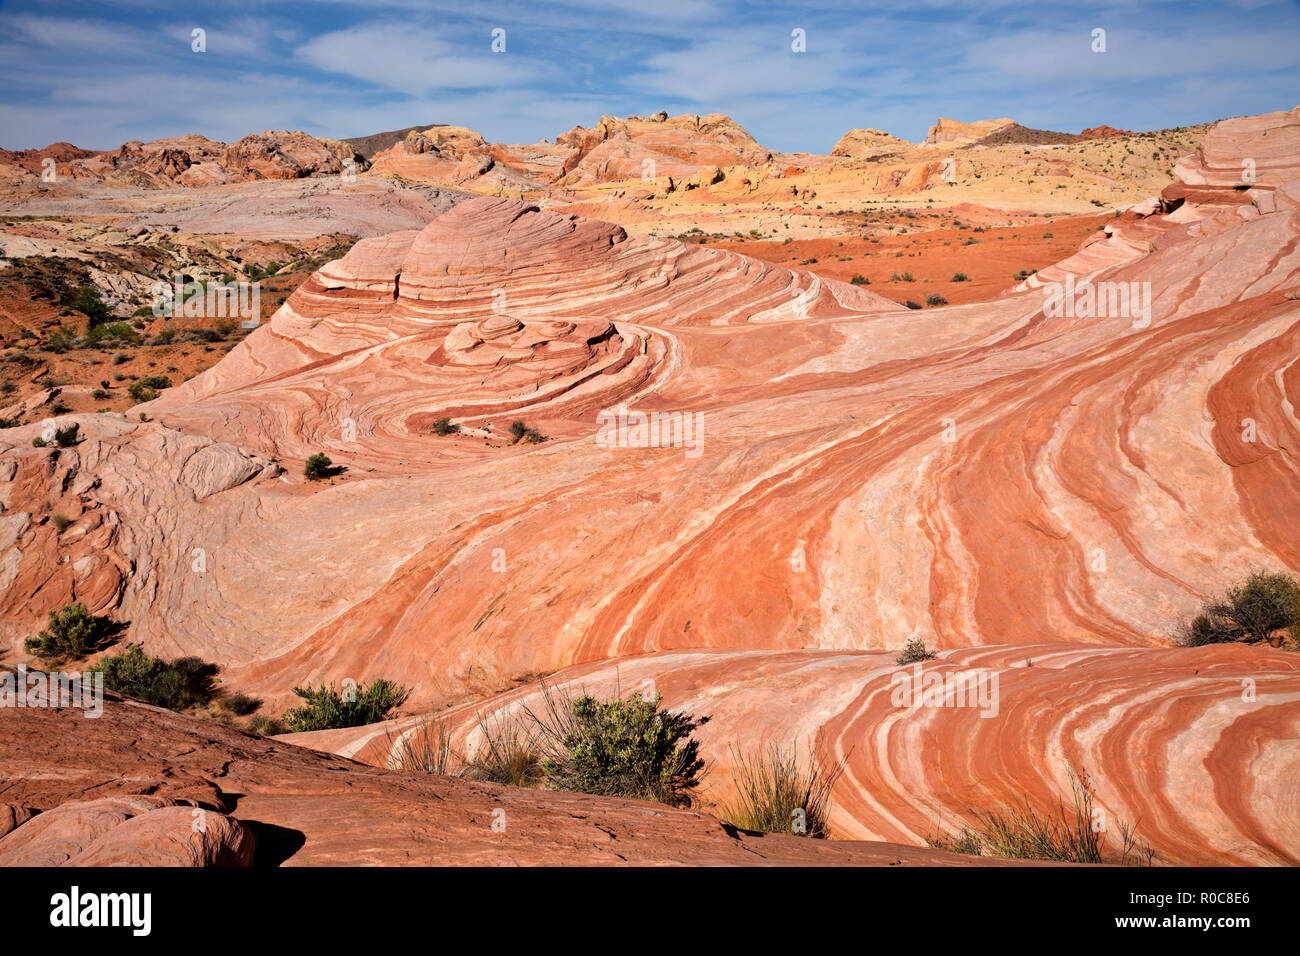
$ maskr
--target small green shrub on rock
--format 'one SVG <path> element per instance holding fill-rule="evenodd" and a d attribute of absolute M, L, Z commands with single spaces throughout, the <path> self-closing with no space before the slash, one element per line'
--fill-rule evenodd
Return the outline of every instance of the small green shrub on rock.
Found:
<path fill-rule="evenodd" d="M 309 687 L 293 687 L 293 693 L 307 702 L 302 706 L 285 712 L 282 719 L 291 732 L 299 732 L 360 726 L 384 720 L 407 699 L 409 689 L 385 679 L 378 679 L 367 686 L 358 686 L 341 693 L 333 683 L 316 688 Z"/>

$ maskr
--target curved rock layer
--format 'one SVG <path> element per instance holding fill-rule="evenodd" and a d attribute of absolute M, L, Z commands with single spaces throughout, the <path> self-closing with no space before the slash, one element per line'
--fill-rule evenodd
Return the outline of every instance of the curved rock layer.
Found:
<path fill-rule="evenodd" d="M 645 802 L 565 793 L 545 793 L 418 773 L 394 773 L 107 695 L 102 714 L 88 716 L 76 710 L 42 707 L 0 709 L 0 865 L 96 866 L 455 865 L 855 865 L 966 865 L 970 858 L 926 848 L 849 841 L 833 842 L 742 832 L 708 815 Z"/>
<path fill-rule="evenodd" d="M 1195 649 L 1106 649 L 1050 644 L 963 649 L 919 665 L 897 666 L 892 654 L 862 652 L 669 651 L 567 670 L 549 678 L 544 689 L 535 684 L 433 716 L 412 717 L 362 728 L 292 735 L 287 740 L 392 767 L 421 739 L 446 729 L 455 753 L 472 753 L 482 744 L 484 727 L 496 733 L 509 722 L 547 713 L 546 693 L 558 702 L 585 692 L 601 696 L 658 691 L 667 707 L 712 717 L 697 733 L 707 762 L 707 798 L 724 809 L 734 801 L 734 755 L 760 753 L 772 745 L 815 759 L 825 769 L 843 766 L 832 795 L 831 824 L 835 838 L 919 844 L 977 823 L 975 812 L 1027 805 L 1044 814 L 1064 804 L 1073 812 L 1071 773 L 1094 794 L 1107 853 L 1120 853 L 1123 824 L 1154 849 L 1160 865 L 1300 865 L 1300 820 L 1286 809 L 1300 802 L 1300 659 L 1294 654 L 1228 645 Z"/>
<path fill-rule="evenodd" d="M 108 416 L 88 416 L 76 455 L 88 463 L 80 506 L 119 516 L 125 577 L 68 578 L 60 537 L 43 532 L 2 552 L 69 582 L 60 598 L 92 590 L 150 651 L 217 659 L 229 685 L 284 703 L 299 683 L 395 676 L 417 688 L 413 703 L 431 704 L 499 690 L 518 678 L 588 661 L 675 648 L 826 650 L 895 648 L 914 637 L 940 648 L 1044 641 L 1157 646 L 1178 617 L 1255 566 L 1296 568 L 1299 365 L 1300 159 L 1263 163 L 1246 205 L 1195 191 L 1170 211 L 1134 212 L 1017 293 L 974 305 L 909 312 L 857 287 L 701 246 L 626 234 L 619 227 L 491 197 L 464 201 L 419 230 L 365 241 L 320 271 L 216 367 L 145 406 L 151 439 Z M 249 459 L 287 467 L 202 496 L 185 484 L 175 456 L 198 433 Z M 1133 315 L 1049 309 L 1049 280 L 1138 284 Z M 1295 113 L 1219 124 L 1202 154 L 1249 153 L 1300 126 Z M 44 476 L 66 452 L 30 448 L 36 425 L 7 431 L 1 462 Z M 303 482 L 301 460 L 321 450 L 347 471 L 325 484 Z M 47 609 L 31 600 L 5 626 L 14 646 Z M 511 443 L 512 420 L 548 436 L 541 444 Z M 463 430 L 435 436 L 431 423 L 448 416 Z M 43 593 L 39 571 L 24 592 Z M 34 489 L 24 513 L 42 511 Z"/>

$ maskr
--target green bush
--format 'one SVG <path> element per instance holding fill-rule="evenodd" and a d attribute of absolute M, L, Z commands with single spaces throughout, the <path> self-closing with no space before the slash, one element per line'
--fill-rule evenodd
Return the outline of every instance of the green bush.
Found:
<path fill-rule="evenodd" d="M 1225 597 L 1205 604 L 1201 612 L 1189 621 L 1180 625 L 1175 636 L 1178 643 L 1189 646 L 1231 642 L 1253 643 L 1272 639 L 1273 643 L 1280 643 L 1280 639 L 1272 636 L 1282 630 L 1289 630 L 1293 640 L 1300 641 L 1300 582 L 1285 573 L 1253 572 L 1242 582 L 1229 588 Z"/>
<path fill-rule="evenodd" d="M 286 711 L 281 720 L 294 732 L 361 726 L 386 719 L 392 711 L 405 701 L 409 693 L 407 688 L 384 679 L 377 679 L 368 686 L 360 686 L 346 695 L 340 693 L 333 683 L 319 688 L 293 687 L 293 693 L 305 701 L 304 706 Z"/>
<path fill-rule="evenodd" d="M 153 375 L 140 378 L 129 387 L 128 391 L 132 398 L 139 402 L 147 402 L 157 398 L 159 389 L 169 388 L 173 385 L 168 377 L 159 375 Z"/>
<path fill-rule="evenodd" d="M 936 658 L 937 654 L 928 650 L 923 640 L 919 638 L 910 639 L 895 660 L 898 665 L 905 665 Z"/>
<path fill-rule="evenodd" d="M 124 652 L 103 658 L 90 669 L 104 674 L 104 686 L 109 690 L 172 710 L 182 710 L 208 702 L 215 692 L 214 680 L 218 667 L 195 657 L 182 657 L 170 662 L 145 654 L 139 645 L 130 645 Z"/>
<path fill-rule="evenodd" d="M 869 285 L 870 281 L 868 278 L 860 274 L 855 274 L 849 282 L 853 285 Z"/>
<path fill-rule="evenodd" d="M 81 312 L 89 318 L 92 327 L 111 318 L 112 312 L 108 305 L 103 302 L 99 293 L 96 289 L 89 287 L 83 287 L 73 296 L 69 299 L 65 300 L 64 304 L 72 309 Z"/>
<path fill-rule="evenodd" d="M 437 419 L 433 424 L 432 429 L 434 434 L 441 436 L 452 434 L 459 432 L 459 426 L 451 422 L 450 418 L 445 417 Z"/>
<path fill-rule="evenodd" d="M 55 431 L 55 442 L 58 447 L 71 447 L 76 445 L 78 441 L 79 424 L 73 423 L 66 427 Z"/>
<path fill-rule="evenodd" d="M 826 838 L 829 833 L 827 821 L 830 790 L 842 769 L 842 764 L 826 774 L 814 760 L 810 768 L 801 769 L 794 748 L 787 752 L 773 746 L 755 756 L 745 756 L 734 750 L 735 780 L 738 796 L 736 804 L 723 811 L 723 818 L 742 829 L 771 833 L 791 834 L 813 838 Z"/>
<path fill-rule="evenodd" d="M 961 282 L 970 281 L 969 276 L 963 272 L 959 272 L 954 274 L 950 281 L 953 282 Z"/>
<path fill-rule="evenodd" d="M 932 293 L 926 296 L 925 304 L 930 307 L 946 305 L 947 301 L 945 297 L 936 293 Z"/>
<path fill-rule="evenodd" d="M 550 788 L 601 795 L 655 800 L 673 806 L 691 806 L 704 762 L 698 755 L 698 743 L 689 737 L 694 730 L 709 719 L 660 710 L 661 694 L 649 699 L 633 694 L 626 698 L 600 701 L 585 695 L 573 700 L 562 724 L 551 728 L 562 736 L 542 765 Z"/>
<path fill-rule="evenodd" d="M 315 481 L 329 476 L 332 472 L 333 464 L 330 458 L 323 453 L 318 452 L 313 454 L 306 459 L 304 466 L 304 476 L 309 480 Z"/>
<path fill-rule="evenodd" d="M 50 663 L 79 658 L 96 649 L 111 633 L 113 625 L 107 618 L 90 614 L 83 603 L 75 603 L 64 607 L 59 612 L 50 611 L 47 627 L 36 636 L 26 639 L 24 645 L 27 652 Z"/>

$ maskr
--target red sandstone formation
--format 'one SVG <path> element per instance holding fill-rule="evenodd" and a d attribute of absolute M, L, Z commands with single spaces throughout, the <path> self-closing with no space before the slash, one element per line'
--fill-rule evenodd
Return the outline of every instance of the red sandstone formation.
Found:
<path fill-rule="evenodd" d="M 976 121 L 971 123 L 945 118 L 940 118 L 935 125 L 930 127 L 924 142 L 929 145 L 959 145 L 974 142 L 1002 128 L 1013 125 L 1015 121 L 1009 118 Z"/>
<path fill-rule="evenodd" d="M 524 191 L 550 186 L 573 187 L 641 178 L 671 177 L 675 180 L 689 179 L 705 169 L 729 166 L 753 166 L 768 162 L 773 156 L 725 114 L 668 116 L 662 113 L 650 118 L 604 116 L 594 128 L 577 127 L 557 137 L 553 144 L 544 142 L 529 146 L 488 144 L 479 134 L 461 127 L 437 127 L 409 133 L 404 141 L 374 156 L 374 172 L 458 185 L 471 185 L 479 191 L 503 190 Z"/>
<path fill-rule="evenodd" d="M 741 832 L 709 815 L 638 801 L 526 790 L 418 773 L 390 773 L 345 759 L 250 735 L 111 696 L 101 717 L 89 719 L 76 710 L 0 707 L 0 865 L 108 866 L 371 865 L 960 865 L 1005 863 L 910 846 L 842 841 L 833 842 Z"/>
<path fill-rule="evenodd" d="M 146 143 L 131 141 L 114 151 L 98 152 L 79 149 L 68 144 L 55 144 L 43 150 L 0 151 L 0 169 L 12 165 L 39 177 L 42 172 L 41 160 L 48 156 L 56 158 L 55 174 L 65 178 L 98 180 L 114 185 L 163 188 L 175 185 L 200 186 L 269 179 L 292 179 L 366 169 L 368 164 L 347 143 L 315 137 L 298 131 L 271 131 L 247 136 L 230 145 L 194 134 Z"/>
<path fill-rule="evenodd" d="M 1123 130 L 1114 128 L 1104 124 L 1097 127 L 1083 129 L 1079 134 L 1082 139 L 1098 139 L 1122 137 L 1134 135 L 1132 131 Z"/>
<path fill-rule="evenodd" d="M 1289 804 L 1300 759 L 1300 663 L 1295 654 L 1232 645 L 1189 649 L 1128 649 L 1046 644 L 962 649 L 921 665 L 898 666 L 894 654 L 853 651 L 672 651 L 571 668 L 546 680 L 552 695 L 660 692 L 668 707 L 712 717 L 697 734 L 710 767 L 707 798 L 725 807 L 734 800 L 731 776 L 734 753 L 756 753 L 769 744 L 795 745 L 827 766 L 842 762 L 845 768 L 832 793 L 834 837 L 916 844 L 976 823 L 973 812 L 1030 802 L 1041 813 L 1063 800 L 1072 807 L 1070 770 L 1085 775 L 1105 818 L 1109 849 L 1118 850 L 1120 822 L 1133 825 L 1164 865 L 1295 865 L 1300 862 L 1300 821 L 1276 810 Z M 532 685 L 431 716 L 418 716 L 361 728 L 293 735 L 285 739 L 385 766 L 397 761 L 403 738 L 428 733 L 432 721 L 450 731 L 454 752 L 471 753 L 482 743 L 483 727 L 500 727 L 525 708 L 546 714 L 541 688 Z M 943 679 L 952 690 L 951 706 L 926 706 L 926 694 L 943 694 Z M 957 678 L 969 681 L 959 698 Z"/>
<path fill-rule="evenodd" d="M 1095 774 L 1100 801 L 1175 861 L 1296 862 L 1300 836 L 1275 818 L 1289 794 L 1300 700 L 1290 656 L 1251 648 L 1168 650 L 1172 623 L 1254 567 L 1298 568 L 1300 334 L 1300 110 L 1220 123 L 1179 167 L 1188 191 L 1126 212 L 1071 256 L 994 301 L 916 312 L 816 274 L 494 197 L 464 201 L 417 230 L 365 240 L 307 281 L 272 318 L 210 370 L 141 408 L 151 421 L 80 415 L 82 442 L 71 449 L 32 448 L 36 424 L 0 431 L 1 572 L 9 577 L 0 629 L 15 654 L 49 608 L 75 598 L 130 624 L 128 635 L 154 654 L 196 654 L 221 663 L 226 684 L 284 704 L 293 685 L 386 676 L 415 686 L 411 707 L 425 711 L 577 664 L 625 674 L 636 658 L 671 692 L 678 661 L 706 661 L 671 702 L 719 711 L 719 727 L 782 740 L 810 735 L 849 763 L 834 821 L 843 833 L 913 842 L 970 809 L 1021 793 L 1039 803 L 1059 796 L 1069 759 Z M 881 699 L 892 650 L 914 637 L 951 653 L 941 662 L 996 667 L 1006 683 L 997 717 L 945 710 L 898 716 Z M 699 443 L 598 442 L 601 415 L 623 410 L 700 416 Z M 1047 309 L 1053 285 L 1089 281 L 1136 287 L 1133 315 Z M 322 450 L 348 471 L 324 484 L 303 481 L 301 460 Z M 48 526 L 63 507 L 85 517 L 87 542 Z M 549 437 L 541 444 L 512 444 L 508 429 L 518 419 Z M 463 430 L 437 437 L 429 425 L 445 416 Z M 1257 682 L 1255 702 L 1240 697 L 1245 677 Z M 773 676 L 749 690 L 755 667 Z"/>

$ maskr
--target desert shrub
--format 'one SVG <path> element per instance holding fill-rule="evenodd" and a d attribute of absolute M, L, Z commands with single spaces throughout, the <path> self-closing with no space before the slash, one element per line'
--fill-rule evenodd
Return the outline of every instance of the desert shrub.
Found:
<path fill-rule="evenodd" d="M 262 736 L 270 736 L 285 733 L 287 729 L 279 719 L 259 714 L 252 717 L 247 726 L 248 732 Z"/>
<path fill-rule="evenodd" d="M 483 739 L 472 756 L 464 762 L 463 776 L 472 779 L 523 787 L 535 786 L 541 783 L 545 777 L 542 761 L 542 744 L 535 724 L 521 719 L 498 715 L 493 721 L 479 717 L 478 727 Z"/>
<path fill-rule="evenodd" d="M 432 429 L 433 433 L 440 436 L 443 436 L 459 432 L 459 426 L 451 422 L 450 418 L 445 417 L 437 419 L 433 424 Z"/>
<path fill-rule="evenodd" d="M 922 309 L 921 304 L 916 302 L 912 300 L 907 300 L 904 305 L 909 309 L 914 310 L 918 310 Z"/>
<path fill-rule="evenodd" d="M 0 429 L 8 429 L 10 428 L 19 427 L 22 423 L 20 418 L 0 418 Z"/>
<path fill-rule="evenodd" d="M 928 650 L 923 640 L 919 638 L 910 639 L 895 660 L 897 665 L 904 665 L 937 658 L 937 653 Z"/>
<path fill-rule="evenodd" d="M 171 381 L 167 376 L 157 375 L 143 376 L 129 386 L 128 391 L 132 398 L 139 402 L 151 401 L 158 397 L 158 390 L 172 387 Z"/>
<path fill-rule="evenodd" d="M 405 687 L 381 678 L 366 686 L 359 686 L 342 695 L 333 683 L 319 688 L 293 687 L 293 693 L 307 702 L 302 706 L 285 712 L 281 720 L 294 732 L 361 726 L 383 720 L 406 700 L 409 690 Z"/>
<path fill-rule="evenodd" d="M 66 300 L 64 304 L 74 310 L 82 313 L 88 317 L 92 327 L 110 318 L 112 314 L 111 310 L 107 304 L 103 302 L 99 292 L 91 287 L 82 287 L 70 299 Z"/>
<path fill-rule="evenodd" d="M 746 756 L 733 749 L 737 802 L 723 811 L 723 817 L 738 828 L 771 833 L 793 834 L 813 838 L 826 838 L 829 834 L 827 820 L 830 790 L 842 769 L 842 764 L 826 773 L 814 759 L 809 767 L 801 769 L 794 747 L 787 752 L 773 745 L 762 753 Z"/>
<path fill-rule="evenodd" d="M 394 769 L 448 775 L 452 774 L 455 762 L 451 744 L 451 736 L 445 724 L 426 719 L 412 729 L 404 732 L 395 739 L 389 734 L 390 746 L 389 766 Z"/>
<path fill-rule="evenodd" d="M 963 272 L 958 272 L 953 275 L 950 281 L 953 282 L 961 282 L 970 281 L 969 276 Z"/>
<path fill-rule="evenodd" d="M 91 615 L 83 603 L 76 603 L 65 606 L 58 612 L 51 610 L 46 628 L 24 642 L 24 646 L 28 653 L 50 663 L 79 658 L 96 649 L 109 637 L 113 629 L 112 622 L 101 616 Z"/>
<path fill-rule="evenodd" d="M 936 293 L 932 293 L 926 296 L 925 304 L 929 307 L 946 305 L 947 301 L 945 297 Z"/>
<path fill-rule="evenodd" d="M 522 441 L 526 443 L 541 443 L 547 439 L 542 434 L 534 429 L 529 427 L 523 421 L 515 421 L 511 423 L 510 432 L 514 443 L 518 443 Z"/>
<path fill-rule="evenodd" d="M 586 694 L 567 702 L 567 712 L 554 714 L 557 719 L 540 724 L 551 736 L 549 752 L 542 762 L 547 784 L 552 789 L 653 800 L 674 806 L 691 806 L 704 762 L 698 755 L 698 743 L 689 736 L 709 718 L 661 710 L 661 694 L 648 699 L 634 694 L 622 699 L 598 700 Z"/>
<path fill-rule="evenodd" d="M 71 407 L 61 400 L 59 401 L 55 401 L 50 407 L 50 413 L 53 415 L 61 415 L 69 413 L 71 411 Z"/>
<path fill-rule="evenodd" d="M 1107 849 L 1104 833 L 1094 826 L 1096 818 L 1095 801 L 1085 774 L 1077 774 L 1071 769 L 1072 807 L 1061 801 L 1045 812 L 1040 812 L 1026 800 L 999 810 L 971 810 L 977 823 L 972 827 L 964 826 L 957 834 L 928 837 L 929 845 L 956 852 L 1009 858 L 1078 863 L 1116 863 L 1120 865 L 1151 866 L 1155 851 L 1147 844 L 1137 839 L 1134 827 L 1121 820 L 1117 825 L 1120 835 L 1118 853 Z"/>
<path fill-rule="evenodd" d="M 853 285 L 870 285 L 870 280 L 861 274 L 855 274 L 849 282 Z"/>
<path fill-rule="evenodd" d="M 31 444 L 33 448 L 44 448 L 48 444 L 43 437 L 37 436 L 32 439 Z"/>
<path fill-rule="evenodd" d="M 332 473 L 333 464 L 330 458 L 323 453 L 319 452 L 313 454 L 306 459 L 304 466 L 304 476 L 309 480 L 319 480 Z"/>
<path fill-rule="evenodd" d="M 236 716 L 247 716 L 252 714 L 261 706 L 261 701 L 247 694 L 240 692 L 236 692 L 220 698 L 219 705 L 222 709 Z"/>
<path fill-rule="evenodd" d="M 129 696 L 172 710 L 182 710 L 208 702 L 215 692 L 214 681 L 218 667 L 195 657 L 180 657 L 170 662 L 145 654 L 139 645 L 130 645 L 124 652 L 102 658 L 90 670 L 104 673 L 104 686 L 111 691 Z"/>
<path fill-rule="evenodd" d="M 1186 646 L 1199 646 L 1216 643 L 1237 642 L 1253 643 L 1272 639 L 1276 643 L 1281 642 L 1272 636 L 1282 630 L 1289 630 L 1293 639 L 1300 642 L 1300 582 L 1288 574 L 1257 571 L 1238 584 L 1230 587 L 1224 597 L 1207 602 L 1197 616 L 1179 625 L 1174 639 Z"/>
<path fill-rule="evenodd" d="M 109 399 L 112 396 L 110 392 L 103 388 L 97 388 L 92 391 L 92 398 L 99 400 Z"/>
<path fill-rule="evenodd" d="M 58 447 L 72 447 L 78 443 L 79 424 L 75 422 L 61 429 L 56 429 L 55 434 L 55 442 Z"/>

